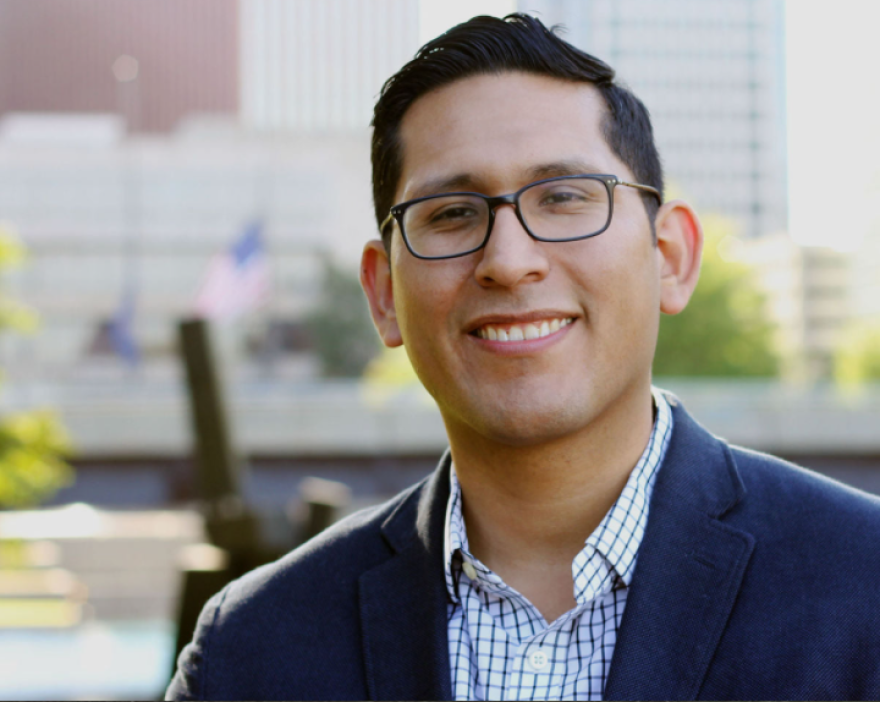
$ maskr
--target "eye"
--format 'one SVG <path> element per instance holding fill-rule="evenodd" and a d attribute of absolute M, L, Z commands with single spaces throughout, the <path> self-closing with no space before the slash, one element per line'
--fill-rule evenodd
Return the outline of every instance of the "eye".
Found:
<path fill-rule="evenodd" d="M 428 219 L 428 224 L 440 224 L 465 220 L 480 216 L 478 212 L 472 205 L 466 203 L 457 203 L 443 206 L 434 211 Z"/>
<path fill-rule="evenodd" d="M 417 236 L 421 233 L 426 234 L 446 234 L 472 232 L 480 228 L 485 222 L 487 214 L 484 204 L 481 200 L 459 195 L 451 195 L 431 198 L 415 203 L 407 210 L 404 223 L 407 233 L 411 236 Z"/>
<path fill-rule="evenodd" d="M 567 188 L 566 189 L 560 188 L 561 189 L 551 190 L 545 193 L 541 199 L 539 204 L 544 205 L 555 205 L 589 201 L 590 197 L 587 193 L 573 189 Z"/>
<path fill-rule="evenodd" d="M 579 214 L 607 206 L 607 196 L 604 183 L 595 179 L 577 178 L 543 183 L 528 191 L 528 196 L 523 203 L 528 210 L 535 214 L 542 213 L 546 215 L 561 214 Z"/>

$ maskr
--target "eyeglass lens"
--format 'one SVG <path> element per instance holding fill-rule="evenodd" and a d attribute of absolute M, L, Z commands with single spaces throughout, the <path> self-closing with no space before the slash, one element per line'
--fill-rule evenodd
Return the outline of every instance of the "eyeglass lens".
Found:
<path fill-rule="evenodd" d="M 610 210 L 608 192 L 602 180 L 583 178 L 568 178 L 536 184 L 521 192 L 519 199 L 520 212 L 529 230 L 540 239 L 561 240 L 585 237 L 600 231 L 607 225 Z M 407 207 L 403 217 L 403 230 L 412 249 L 420 255 L 432 257 L 453 255 L 480 247 L 488 232 L 490 217 L 489 207 L 485 199 L 470 195 L 443 195 L 424 200 Z"/>

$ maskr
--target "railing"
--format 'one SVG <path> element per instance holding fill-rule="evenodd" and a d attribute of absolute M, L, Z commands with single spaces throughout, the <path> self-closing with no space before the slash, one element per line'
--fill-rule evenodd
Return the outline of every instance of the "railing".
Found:
<path fill-rule="evenodd" d="M 238 445 L 248 454 L 305 456 L 312 455 L 387 455 L 439 453 L 446 444 L 444 428 L 432 399 L 418 386 L 380 390 L 355 381 L 311 382 L 240 380 L 227 383 L 231 418 Z M 732 442 L 769 452 L 850 455 L 880 455 L 880 383 L 849 390 L 830 386 L 801 387 L 772 381 L 657 378 L 655 383 L 677 394 L 692 415 L 713 432 Z M 170 380 L 140 380 L 136 377 L 124 382 L 93 384 L 79 383 L 6 385 L 0 410 L 45 405 L 57 408 L 72 433 L 81 456 L 131 456 L 172 457 L 188 455 L 192 448 L 184 383 Z"/>

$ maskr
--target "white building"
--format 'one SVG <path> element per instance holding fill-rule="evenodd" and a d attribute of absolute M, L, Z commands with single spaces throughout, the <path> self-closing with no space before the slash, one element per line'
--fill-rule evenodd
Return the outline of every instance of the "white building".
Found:
<path fill-rule="evenodd" d="M 856 318 L 867 321 L 871 320 L 880 326 L 880 217 L 876 217 L 872 227 L 853 257 L 851 286 L 853 291 L 852 296 L 852 313 Z M 880 186 L 875 196 L 880 200 Z"/>
<path fill-rule="evenodd" d="M 714 211 L 735 219 L 747 238 L 786 229 L 786 184 L 783 4 L 780 0 L 544 0 L 519 0 L 519 10 L 534 13 L 548 25 L 561 24 L 568 30 L 561 36 L 580 48 L 608 62 L 645 103 L 650 111 L 667 178 L 675 194 L 681 194 L 702 210 Z"/>
<path fill-rule="evenodd" d="M 329 131 L 350 130 L 363 131 L 370 122 L 373 106 L 383 83 L 413 56 L 418 47 L 419 27 L 419 3 L 413 0 L 254 0 L 240 0 L 240 104 L 242 122 L 247 128 L 263 130 Z"/>
<path fill-rule="evenodd" d="M 841 251 L 826 247 L 802 246 L 792 241 L 788 235 L 781 233 L 745 242 L 739 249 L 742 259 L 755 268 L 757 280 L 767 297 L 768 312 L 778 331 L 777 343 L 786 361 L 784 371 L 791 379 L 804 380 L 829 379 L 833 373 L 835 356 L 850 339 L 848 334 L 852 329 L 880 327 L 880 236 L 869 237 L 856 251 Z"/>
<path fill-rule="evenodd" d="M 851 318 L 853 292 L 852 284 L 853 255 L 828 248 L 801 246 L 792 241 L 784 232 L 744 242 L 738 250 L 743 260 L 755 269 L 756 281 L 766 296 L 768 315 L 777 329 L 776 345 L 783 357 L 783 374 L 791 380 L 806 381 L 829 378 L 832 373 L 833 359 L 842 334 Z"/>
<path fill-rule="evenodd" d="M 174 135 L 125 137 L 114 116 L 13 117 L 0 120 L 0 218 L 18 233 L 30 253 L 27 265 L 6 279 L 15 295 L 36 309 L 43 320 L 39 334 L 29 337 L 4 334 L 0 363 L 14 380 L 68 378 L 87 372 L 119 374 L 125 369 L 104 338 L 108 321 L 118 312 L 125 291 L 131 289 L 135 295 L 134 336 L 144 354 L 145 372 L 158 364 L 166 374 L 175 372 L 176 321 L 193 313 L 195 298 L 211 258 L 227 249 L 251 221 L 260 219 L 271 266 L 273 295 L 267 308 L 251 316 L 252 324 L 282 326 L 300 322 L 320 291 L 324 256 L 335 253 L 351 263 L 358 258 L 363 242 L 375 235 L 369 184 L 369 149 L 366 133 L 331 136 L 275 135 L 242 132 L 233 124 L 185 125 Z M 3 128 L 11 121 L 19 123 L 16 129 Z"/>

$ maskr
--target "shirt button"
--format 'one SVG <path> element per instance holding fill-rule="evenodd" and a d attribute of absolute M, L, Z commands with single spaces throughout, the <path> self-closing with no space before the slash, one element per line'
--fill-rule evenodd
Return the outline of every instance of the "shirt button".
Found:
<path fill-rule="evenodd" d="M 544 669 L 547 665 L 549 661 L 549 658 L 545 650 L 541 649 L 537 649 L 529 655 L 529 665 L 535 670 L 539 671 Z"/>
<path fill-rule="evenodd" d="M 470 561 L 464 561 L 462 567 L 464 572 L 470 580 L 476 580 L 477 574 L 476 569 Z"/>

